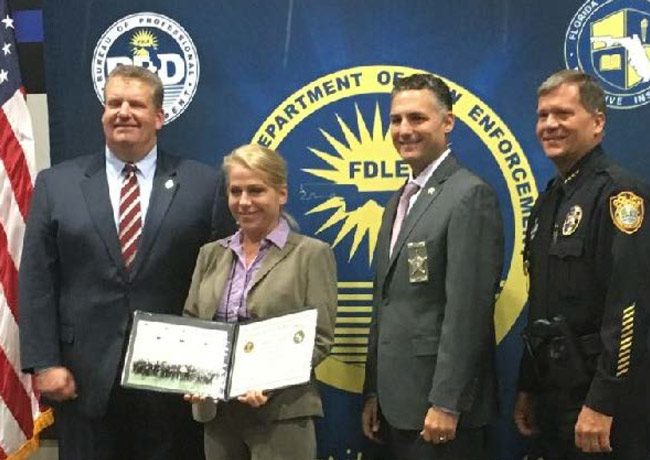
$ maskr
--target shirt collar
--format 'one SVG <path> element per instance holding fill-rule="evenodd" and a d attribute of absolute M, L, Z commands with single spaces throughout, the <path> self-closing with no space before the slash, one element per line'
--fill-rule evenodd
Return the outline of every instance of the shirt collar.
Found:
<path fill-rule="evenodd" d="M 581 182 L 581 179 L 586 176 L 590 172 L 598 167 L 599 161 L 603 154 L 602 147 L 598 145 L 583 157 L 574 165 L 566 176 L 557 178 L 557 182 L 563 189 L 564 193 L 568 196 L 576 189 Z"/>
<path fill-rule="evenodd" d="M 157 159 L 157 145 L 154 146 L 142 159 L 135 163 L 138 169 L 138 173 L 141 174 L 146 180 L 154 176 Z M 115 175 L 120 176 L 126 163 L 120 159 L 106 146 L 105 148 L 105 152 L 107 168 Z"/>
<path fill-rule="evenodd" d="M 418 176 L 414 178 L 412 171 L 409 174 L 409 182 L 414 182 L 421 189 L 425 186 L 433 174 L 440 165 L 448 156 L 451 152 L 448 147 L 438 158 L 430 163 Z"/>
<path fill-rule="evenodd" d="M 278 225 L 267 235 L 265 239 L 272 243 L 280 249 L 283 249 L 287 241 L 290 229 L 287 221 L 281 216 Z"/>
<path fill-rule="evenodd" d="M 289 225 L 287 221 L 284 217 L 280 217 L 278 225 L 262 240 L 262 247 L 268 246 L 270 243 L 281 249 L 283 249 L 287 242 L 290 231 Z M 217 241 L 223 247 L 232 249 L 236 246 L 240 246 L 242 234 L 241 230 L 238 230 L 232 235 Z"/>

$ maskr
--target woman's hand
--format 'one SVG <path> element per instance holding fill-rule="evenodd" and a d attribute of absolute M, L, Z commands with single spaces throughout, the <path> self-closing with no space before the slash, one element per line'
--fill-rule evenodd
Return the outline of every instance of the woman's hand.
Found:
<path fill-rule="evenodd" d="M 204 395 L 198 394 L 184 394 L 183 399 L 193 404 L 194 404 L 210 400 L 212 400 L 213 399 L 209 397 Z"/>
<path fill-rule="evenodd" d="M 241 402 L 255 408 L 261 407 L 267 403 L 269 398 L 266 392 L 260 391 L 249 391 L 240 396 L 236 399 Z"/>

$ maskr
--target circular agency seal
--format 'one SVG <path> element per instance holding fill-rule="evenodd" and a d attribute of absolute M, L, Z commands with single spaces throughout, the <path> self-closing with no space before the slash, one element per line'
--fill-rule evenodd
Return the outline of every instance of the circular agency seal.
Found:
<path fill-rule="evenodd" d="M 498 115 L 476 96 L 463 87 L 445 78 L 451 89 L 457 96 L 453 106 L 456 118 L 468 126 L 492 154 L 506 182 L 513 213 L 513 227 L 512 255 L 495 311 L 496 340 L 501 341 L 511 328 L 523 308 L 527 298 L 527 284 L 522 258 L 518 256 L 523 250 L 523 237 L 527 220 L 538 192 L 532 171 L 518 141 Z M 292 94 L 273 110 L 255 133 L 251 141 L 277 150 L 289 134 L 310 116 L 343 99 L 372 94 L 390 94 L 395 78 L 427 71 L 401 66 L 377 65 L 348 68 L 321 77 L 309 83 Z M 361 160 L 368 165 L 379 158 L 386 163 L 399 157 L 383 128 L 373 129 L 360 128 L 360 140 L 350 138 L 350 128 L 336 115 L 339 124 L 343 124 L 348 133 L 346 137 L 349 148 L 335 141 L 339 146 L 337 158 L 319 153 L 320 157 L 333 165 L 338 165 L 338 171 L 325 171 L 306 168 L 302 170 L 339 185 L 355 185 L 359 193 L 378 191 L 395 191 L 405 180 L 397 174 L 388 174 L 383 179 L 371 173 L 365 178 L 352 175 L 355 170 L 354 165 Z M 319 380 L 336 388 L 355 393 L 361 393 L 364 375 L 363 362 L 338 358 L 334 352 L 316 368 L 316 374 Z M 338 281 L 339 301 L 348 294 L 351 287 L 364 289 L 369 292 L 373 283 Z M 360 216 L 355 220 L 379 223 L 383 208 L 377 213 Z M 337 196 L 316 207 L 332 209 L 334 200 L 344 201 L 343 197 Z M 343 315 L 355 307 L 345 307 L 345 313 L 340 305 L 337 317 L 341 316 L 341 323 L 351 320 Z M 333 350 L 345 347 L 346 336 L 340 343 L 337 331 Z M 370 123 L 375 127 L 381 126 L 380 113 L 377 105 L 375 119 Z M 368 242 L 372 252 L 377 238 Z M 378 229 L 371 229 L 367 232 L 376 236 Z M 366 305 L 371 295 L 363 294 Z M 363 116 L 356 108 L 357 118 Z M 364 204 L 358 211 L 367 210 Z M 308 214 L 319 211 L 313 208 Z M 336 246 L 340 236 L 332 244 Z M 337 318 L 337 330 L 341 328 Z M 358 310 L 370 308 L 365 305 Z M 390 150 L 390 159 L 385 152 Z"/>
<path fill-rule="evenodd" d="M 597 77 L 606 93 L 606 102 L 609 107 L 616 109 L 630 109 L 650 103 L 650 0 L 587 0 L 581 6 L 570 21 L 565 37 L 564 54 L 567 68 L 580 69 Z"/>
<path fill-rule="evenodd" d="M 197 89 L 200 70 L 198 52 L 191 38 L 184 28 L 171 18 L 160 14 L 149 12 L 141 12 L 126 16 L 114 22 L 102 35 L 98 41 L 94 51 L 91 67 L 91 74 L 95 91 L 99 100 L 103 103 L 104 88 L 107 76 L 117 65 L 132 64 L 146 68 L 158 74 L 164 86 L 164 101 L 165 125 L 179 117 L 190 104 Z"/>

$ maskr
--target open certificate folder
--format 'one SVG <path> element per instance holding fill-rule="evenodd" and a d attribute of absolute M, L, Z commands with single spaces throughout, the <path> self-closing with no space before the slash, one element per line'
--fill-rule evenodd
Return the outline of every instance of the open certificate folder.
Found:
<path fill-rule="evenodd" d="M 245 323 L 221 323 L 199 319 L 135 311 L 121 380 L 122 386 L 168 392 L 198 394 L 217 399 L 226 400 L 243 394 L 250 390 L 270 390 L 307 382 L 310 378 L 316 330 L 317 309 L 306 309 L 298 312 Z"/>

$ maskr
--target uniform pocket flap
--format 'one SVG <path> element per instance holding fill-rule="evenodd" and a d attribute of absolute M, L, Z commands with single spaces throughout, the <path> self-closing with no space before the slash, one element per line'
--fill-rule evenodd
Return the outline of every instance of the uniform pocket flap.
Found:
<path fill-rule="evenodd" d="M 62 324 L 60 330 L 60 342 L 70 344 L 74 342 L 74 329 L 72 326 L 68 325 Z"/>
<path fill-rule="evenodd" d="M 552 244 L 549 250 L 549 254 L 555 256 L 562 258 L 567 257 L 578 257 L 582 255 L 583 251 L 584 243 L 582 239 L 578 238 L 570 238 L 561 240 L 554 244 Z"/>
<path fill-rule="evenodd" d="M 416 338 L 412 339 L 412 343 L 413 351 L 415 356 L 423 356 L 436 355 L 438 351 L 439 340 L 435 338 L 425 337 L 427 338 Z"/>

